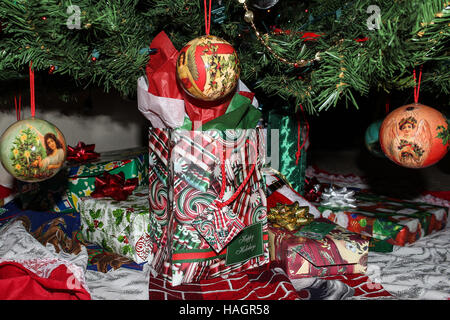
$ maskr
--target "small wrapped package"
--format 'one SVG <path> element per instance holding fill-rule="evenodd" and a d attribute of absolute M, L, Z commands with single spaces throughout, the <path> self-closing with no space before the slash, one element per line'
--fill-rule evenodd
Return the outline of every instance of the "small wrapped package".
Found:
<path fill-rule="evenodd" d="M 80 162 L 69 162 L 54 178 L 37 183 L 23 183 L 19 184 L 20 198 L 23 209 L 47 210 L 57 212 L 73 212 L 79 210 L 78 205 L 79 199 L 90 195 L 95 189 L 95 180 L 105 172 L 112 174 L 123 172 L 125 179 L 137 178 L 140 185 L 148 185 L 148 150 L 144 147 L 134 148 L 102 152 L 99 157 L 93 160 Z"/>
<path fill-rule="evenodd" d="M 369 238 L 362 236 L 348 231 L 332 223 L 325 219 L 318 219 L 294 232 L 289 231 L 285 229 L 269 226 L 269 236 L 270 260 L 280 263 L 290 279 L 295 279 L 307 277 L 318 277 L 345 274 L 365 274 L 367 267 L 368 250 Z"/>
<path fill-rule="evenodd" d="M 373 244 L 371 246 L 371 251 L 393 251 L 393 245 L 402 246 L 413 243 L 423 237 L 446 227 L 448 216 L 448 208 L 426 203 L 415 202 L 397 199 L 365 192 L 356 192 L 355 197 L 354 208 L 334 208 L 319 204 L 318 203 L 317 207 L 323 217 L 328 219 L 350 231 L 368 236 L 374 239 Z"/>
<path fill-rule="evenodd" d="M 264 190 L 265 185 L 261 171 L 264 159 L 262 134 L 260 129 L 212 130 L 205 131 L 173 130 L 149 128 L 149 159 L 150 163 L 149 194 L 151 225 L 150 237 L 153 247 L 149 260 L 154 271 L 159 274 L 174 286 L 234 273 L 263 265 L 269 262 L 266 200 Z"/>
<path fill-rule="evenodd" d="M 150 245 L 149 226 L 150 220 L 148 204 L 148 186 L 138 186 L 126 200 L 117 201 L 108 197 L 102 198 L 82 197 L 79 202 L 79 208 L 81 219 L 81 225 L 80 229 L 83 239 L 88 242 L 96 244 L 108 251 L 116 253 L 126 257 L 139 264 L 146 262 L 150 251 Z"/>

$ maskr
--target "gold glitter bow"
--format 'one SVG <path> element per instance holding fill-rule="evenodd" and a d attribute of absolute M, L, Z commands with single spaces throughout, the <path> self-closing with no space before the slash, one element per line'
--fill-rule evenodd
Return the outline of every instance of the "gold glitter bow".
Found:
<path fill-rule="evenodd" d="M 309 213 L 309 206 L 299 206 L 299 202 L 294 202 L 293 204 L 289 205 L 278 203 L 275 207 L 270 209 L 267 217 L 274 227 L 281 227 L 291 231 L 297 230 L 301 227 L 310 223 L 314 220 L 314 216 Z"/>

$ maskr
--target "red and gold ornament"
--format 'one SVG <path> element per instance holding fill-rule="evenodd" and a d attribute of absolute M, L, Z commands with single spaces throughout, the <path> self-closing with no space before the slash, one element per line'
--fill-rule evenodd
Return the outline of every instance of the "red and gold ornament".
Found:
<path fill-rule="evenodd" d="M 240 73 L 240 69 L 239 60 L 236 52 L 232 45 L 226 41 L 218 37 L 210 35 L 205 35 L 192 40 L 186 44 L 180 52 L 177 60 L 176 71 L 177 78 L 182 89 L 190 96 L 203 101 L 214 101 L 222 99 L 234 91 L 237 85 Z"/>

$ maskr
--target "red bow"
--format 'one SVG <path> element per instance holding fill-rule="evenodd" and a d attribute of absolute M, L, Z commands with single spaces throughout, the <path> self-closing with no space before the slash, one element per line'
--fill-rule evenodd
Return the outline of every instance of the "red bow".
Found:
<path fill-rule="evenodd" d="M 316 177 L 313 177 L 309 179 L 305 179 L 304 193 L 304 197 L 307 201 L 312 202 L 320 202 L 321 197 L 323 189 L 323 187 L 320 183 Z"/>
<path fill-rule="evenodd" d="M 111 174 L 107 172 L 103 172 L 103 176 L 96 177 L 95 184 L 95 191 L 91 193 L 91 197 L 95 198 L 110 197 L 117 201 L 126 200 L 129 195 L 131 194 L 138 184 L 138 178 L 133 178 L 125 180 L 125 176 L 123 172 L 116 174 Z"/>
<path fill-rule="evenodd" d="M 69 161 L 84 162 L 82 161 L 90 160 L 98 158 L 100 154 L 96 152 L 94 152 L 95 144 L 91 144 L 87 145 L 83 142 L 79 141 L 76 147 L 74 147 L 68 146 L 67 159 Z"/>

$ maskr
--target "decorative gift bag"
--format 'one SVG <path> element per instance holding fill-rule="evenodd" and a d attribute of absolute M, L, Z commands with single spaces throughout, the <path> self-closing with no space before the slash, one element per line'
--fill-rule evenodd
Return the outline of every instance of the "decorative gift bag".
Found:
<path fill-rule="evenodd" d="M 307 149 L 309 145 L 308 137 L 309 133 L 309 126 L 306 118 L 301 116 L 300 110 L 293 114 L 291 108 L 285 107 L 278 110 L 270 110 L 267 117 L 267 146 L 270 157 L 270 166 L 282 175 L 289 183 L 294 190 L 301 195 L 304 195 L 305 176 L 307 164 Z"/>
<path fill-rule="evenodd" d="M 173 285 L 195 282 L 200 280 L 238 272 L 266 264 L 269 260 L 266 199 L 264 189 L 265 184 L 261 172 L 264 161 L 262 133 L 259 129 L 210 130 L 204 131 L 174 130 L 149 128 L 149 145 L 150 175 L 149 182 L 150 238 L 153 244 L 153 249 L 149 256 L 152 268 Z"/>

